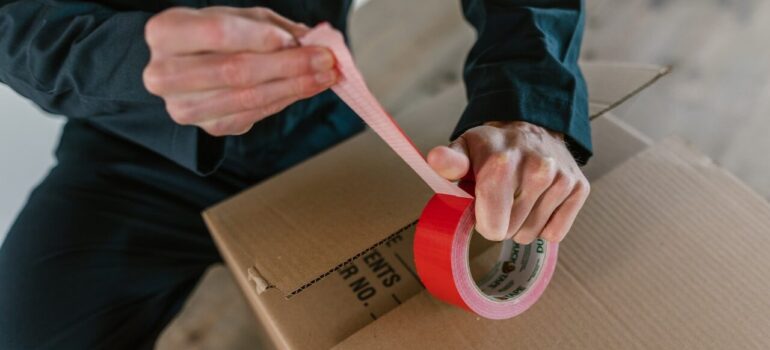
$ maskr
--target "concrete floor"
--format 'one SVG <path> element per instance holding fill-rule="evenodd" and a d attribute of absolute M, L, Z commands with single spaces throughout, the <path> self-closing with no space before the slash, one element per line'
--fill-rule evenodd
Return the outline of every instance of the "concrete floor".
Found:
<path fill-rule="evenodd" d="M 770 199 L 770 139 L 766 136 L 770 129 L 770 46 L 767 41 L 770 30 L 770 2 L 758 0 L 630 0 L 624 1 L 588 0 L 588 16 L 583 53 L 584 59 L 644 62 L 671 65 L 674 71 L 652 88 L 616 111 L 619 117 L 656 140 L 674 134 L 683 136 L 766 197 Z M 374 0 L 364 6 L 352 18 L 353 43 L 357 57 L 373 90 L 393 113 L 458 81 L 460 65 L 474 36 L 462 21 L 457 3 L 439 0 L 421 1 L 419 8 L 407 7 L 408 0 Z M 159 340 L 158 349 L 252 349 L 260 342 L 252 332 L 254 320 L 226 269 L 219 265 L 210 270 L 180 315 Z M 398 26 L 393 25 L 392 18 L 399 18 Z"/>

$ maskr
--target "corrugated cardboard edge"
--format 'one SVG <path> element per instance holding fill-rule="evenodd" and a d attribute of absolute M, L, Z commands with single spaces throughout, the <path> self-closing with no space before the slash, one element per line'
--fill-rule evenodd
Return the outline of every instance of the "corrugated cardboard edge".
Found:
<path fill-rule="evenodd" d="M 218 227 L 222 227 L 220 222 L 216 216 L 210 214 L 208 210 L 201 213 L 205 223 L 211 232 L 216 245 L 226 261 L 233 271 L 233 267 L 238 267 L 247 273 L 245 276 L 237 276 L 236 280 L 241 284 L 242 277 L 246 277 L 244 280 L 254 284 L 246 284 L 244 283 L 240 286 L 245 290 L 252 290 L 259 294 L 272 287 L 266 279 L 265 280 L 255 266 L 244 259 L 238 259 L 232 255 L 234 250 L 241 249 L 234 245 L 226 245 L 222 242 L 219 234 L 216 234 Z M 249 255 L 240 250 L 240 255 L 245 258 Z"/>
<path fill-rule="evenodd" d="M 234 245 L 226 245 L 218 234 L 212 234 L 213 239 L 225 262 L 239 287 L 239 289 L 254 310 L 254 314 L 258 322 L 264 329 L 271 341 L 276 347 L 284 349 L 289 348 L 289 344 L 276 324 L 270 319 L 266 317 L 260 317 L 260 315 L 265 315 L 262 304 L 258 302 L 257 295 L 263 292 L 270 286 L 259 284 L 249 284 L 251 280 L 243 277 L 240 273 L 252 269 L 248 256 L 238 247 Z M 211 221 L 212 217 L 204 213 L 203 217 L 205 222 L 210 228 L 215 227 Z M 254 268 L 255 277 L 264 281 Z M 256 294 L 250 291 L 256 291 Z"/>
<path fill-rule="evenodd" d="M 590 182 L 596 181 L 627 159 L 649 147 L 653 144 L 653 140 L 648 137 L 615 116 L 612 112 L 607 112 L 602 117 L 592 121 L 591 125 L 593 136 L 593 140 L 594 154 L 590 162 L 581 168 L 583 172 Z"/>
<path fill-rule="evenodd" d="M 581 69 L 585 71 L 600 66 L 603 68 L 611 67 L 612 68 L 627 70 L 628 69 L 638 69 L 655 72 L 654 74 L 650 79 L 643 83 L 633 90 L 629 92 L 623 97 L 609 104 L 602 104 L 599 108 L 599 110 L 591 114 L 589 118 L 591 120 L 595 119 L 612 110 L 625 102 L 656 82 L 662 77 L 668 74 L 671 69 L 669 66 L 660 66 L 648 64 L 643 64 L 601 61 L 593 61 L 585 62 L 581 61 L 580 63 Z M 599 104 L 593 103 L 594 107 Z"/>
<path fill-rule="evenodd" d="M 634 84 L 635 88 L 625 92 L 622 96 L 590 115 L 589 119 L 593 120 L 603 115 L 640 92 L 668 73 L 670 68 L 653 65 L 647 65 L 627 63 L 593 61 L 580 63 L 586 70 L 603 69 L 615 69 L 625 71 L 637 70 L 645 72 L 642 79 Z M 355 259 L 388 241 L 391 238 L 414 224 L 413 222 L 391 234 L 367 248 L 344 260 L 327 271 L 317 276 L 311 280 L 288 292 L 281 291 L 287 299 L 301 292 Z M 252 264 L 240 272 L 245 274 L 246 280 L 253 284 L 248 288 L 254 290 L 259 294 L 270 288 L 276 288 L 255 265 Z M 206 210 L 202 214 L 207 225 L 211 231 L 216 231 L 216 227 L 227 227 L 226 223 L 219 220 Z"/>

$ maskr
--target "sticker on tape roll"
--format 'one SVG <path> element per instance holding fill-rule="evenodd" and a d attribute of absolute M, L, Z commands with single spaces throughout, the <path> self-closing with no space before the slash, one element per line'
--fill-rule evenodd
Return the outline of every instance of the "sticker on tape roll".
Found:
<path fill-rule="evenodd" d="M 538 240 L 534 245 L 520 246 L 509 240 L 503 243 L 501 252 L 496 265 L 477 286 L 470 272 L 468 251 L 475 221 L 473 205 L 474 199 L 469 193 L 437 174 L 392 117 L 388 114 L 368 89 L 352 58 L 341 33 L 324 23 L 317 26 L 298 40 L 303 45 L 315 45 L 329 48 L 335 56 L 340 77 L 332 89 L 427 185 L 436 193 L 425 207 L 416 229 L 414 247 L 415 261 L 419 276 L 429 291 L 436 297 L 490 319 L 501 319 L 513 317 L 524 311 L 538 299 L 549 282 L 555 268 L 558 244 Z"/>

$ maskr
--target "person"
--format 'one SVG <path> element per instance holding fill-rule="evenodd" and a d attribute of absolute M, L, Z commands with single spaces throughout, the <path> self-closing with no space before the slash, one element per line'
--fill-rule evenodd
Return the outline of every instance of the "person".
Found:
<path fill-rule="evenodd" d="M 67 117 L 56 152 L 57 164 L 30 195 L 0 250 L 0 349 L 150 349 L 163 328 L 173 318 L 206 268 L 221 260 L 199 214 L 205 208 L 278 173 L 364 129 L 360 120 L 328 89 L 338 78 L 333 55 L 324 47 L 299 47 L 295 39 L 323 20 L 344 32 L 351 1 L 240 1 L 238 6 L 205 6 L 199 1 L 5 1 L 0 1 L 0 81 L 50 113 Z M 577 63 L 584 20 L 582 0 L 501 1 L 464 0 L 463 13 L 479 34 L 463 71 L 469 101 L 447 146 L 436 146 L 426 158 L 441 176 L 454 180 L 471 173 L 475 178 L 477 230 L 489 240 L 512 239 L 524 245 L 539 237 L 557 242 L 564 237 L 588 195 L 589 186 L 579 167 L 591 154 L 586 87 Z M 207 5 L 232 3 L 207 0 Z"/>

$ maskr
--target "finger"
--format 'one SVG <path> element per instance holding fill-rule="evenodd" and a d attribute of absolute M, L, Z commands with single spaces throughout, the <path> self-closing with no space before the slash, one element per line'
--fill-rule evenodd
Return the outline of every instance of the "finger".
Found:
<path fill-rule="evenodd" d="M 280 27 L 290 33 L 296 38 L 300 38 L 310 30 L 310 28 L 301 23 L 293 21 L 277 13 L 271 9 L 263 7 L 241 8 L 237 8 L 226 6 L 212 6 L 204 9 L 204 11 L 221 11 L 248 18 L 261 21 L 268 21 Z"/>
<path fill-rule="evenodd" d="M 149 91 L 157 95 L 175 94 L 229 88 L 244 88 L 275 80 L 323 72 L 333 69 L 335 62 L 334 57 L 328 49 L 319 47 L 304 47 L 263 54 L 250 53 L 173 56 L 151 62 L 144 73 L 145 84 Z"/>
<path fill-rule="evenodd" d="M 514 196 L 514 200 L 509 227 L 507 232 L 506 239 L 512 238 L 519 230 L 542 195 L 552 184 L 556 176 L 556 167 L 553 158 L 535 158 L 526 160 L 520 168 L 522 175 L 520 175 L 521 183 L 518 189 L 518 196 Z"/>
<path fill-rule="evenodd" d="M 287 98 L 258 109 L 241 112 L 201 123 L 199 126 L 205 131 L 213 136 L 240 135 L 244 134 L 250 130 L 256 122 L 275 114 L 279 112 L 295 101 L 295 99 Z"/>
<path fill-rule="evenodd" d="M 217 13 L 205 12 L 184 8 L 175 8 L 163 12 L 150 19 L 146 26 L 146 40 L 154 56 L 162 57 L 169 55 L 187 54 L 207 52 L 236 52 L 241 51 L 264 52 L 271 52 L 296 45 L 294 39 L 290 33 L 271 23 L 262 21 L 257 21 L 226 13 Z"/>
<path fill-rule="evenodd" d="M 562 175 L 558 175 L 553 183 L 538 200 L 522 226 L 513 237 L 514 241 L 521 244 L 529 244 L 540 235 L 545 225 L 557 207 L 560 206 L 569 195 L 574 187 L 574 180 L 570 177 Z"/>
<path fill-rule="evenodd" d="M 505 238 L 509 224 L 515 186 L 516 182 L 515 171 L 520 159 L 519 153 L 511 152 L 494 153 L 487 157 L 476 176 L 475 194 L 476 198 L 475 210 L 477 222 L 476 227 L 477 231 L 487 239 L 499 241 Z M 474 161 L 479 158 L 474 157 Z"/>
<path fill-rule="evenodd" d="M 466 148 L 464 139 L 460 137 L 448 147 L 446 146 L 437 146 L 430 151 L 427 156 L 427 161 L 432 168 L 441 176 L 451 181 L 459 180 L 468 173 L 470 166 L 470 162 Z"/>
<path fill-rule="evenodd" d="M 573 224 L 577 215 L 588 197 L 590 190 L 587 182 L 583 182 L 573 190 L 573 193 L 556 209 L 541 233 L 542 238 L 552 242 L 560 242 L 569 231 Z"/>
<path fill-rule="evenodd" d="M 298 100 L 310 97 L 324 90 L 333 85 L 337 78 L 337 71 L 331 70 L 327 72 L 287 79 L 272 81 L 252 88 L 220 90 L 200 93 L 188 94 L 183 97 L 175 97 L 167 99 L 166 106 L 169 113 L 176 122 L 182 124 L 195 124 L 244 111 L 257 109 L 287 98 Z"/>
<path fill-rule="evenodd" d="M 268 11 L 263 11 L 263 15 L 264 15 L 266 19 L 282 28 L 293 35 L 295 38 L 299 38 L 303 36 L 309 32 L 311 28 L 301 23 L 295 22 L 269 9 L 261 8 Z"/>

